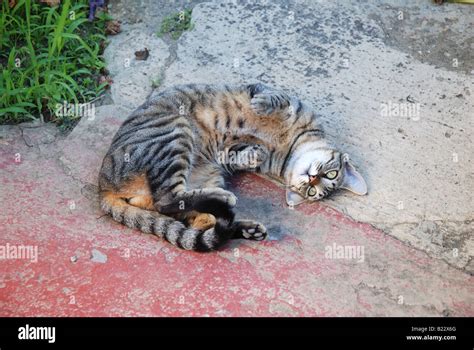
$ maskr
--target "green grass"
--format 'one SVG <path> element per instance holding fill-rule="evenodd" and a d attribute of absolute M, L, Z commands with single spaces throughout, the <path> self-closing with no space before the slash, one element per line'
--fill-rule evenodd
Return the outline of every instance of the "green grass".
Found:
<path fill-rule="evenodd" d="M 192 30 L 193 26 L 191 19 L 192 9 L 186 9 L 184 10 L 166 17 L 162 21 L 160 29 L 157 34 L 159 37 L 163 37 L 167 33 L 172 39 L 176 40 L 180 37 L 183 32 L 188 30 Z"/>
<path fill-rule="evenodd" d="M 57 104 L 68 103 L 83 103 L 90 102 L 102 94 L 106 87 L 106 83 L 99 84 L 100 71 L 106 66 L 102 57 L 103 45 L 106 39 L 105 32 L 105 23 L 109 18 L 104 14 L 92 22 L 87 21 L 89 8 L 87 0 L 63 0 L 59 6 L 51 7 L 32 0 L 20 0 L 15 7 L 9 8 L 8 1 L 1 1 L 0 26 L 0 123 L 17 123 L 37 119 L 54 122 L 60 125 L 70 124 L 72 119 L 78 119 L 78 116 L 59 116 L 55 114 Z"/>
<path fill-rule="evenodd" d="M 159 78 L 152 79 L 152 88 L 156 88 L 160 87 L 160 86 L 162 82 L 162 78 L 161 77 L 157 77 Z"/>

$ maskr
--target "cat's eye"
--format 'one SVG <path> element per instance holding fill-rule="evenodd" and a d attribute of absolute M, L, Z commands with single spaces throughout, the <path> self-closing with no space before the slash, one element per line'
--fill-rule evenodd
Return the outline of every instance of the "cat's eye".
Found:
<path fill-rule="evenodd" d="M 325 174 L 325 177 L 331 180 L 337 177 L 338 173 L 338 171 L 334 170 L 330 171 Z"/>
<path fill-rule="evenodd" d="M 316 195 L 317 191 L 315 187 L 310 187 L 308 191 L 308 195 L 311 196 L 312 196 Z"/>

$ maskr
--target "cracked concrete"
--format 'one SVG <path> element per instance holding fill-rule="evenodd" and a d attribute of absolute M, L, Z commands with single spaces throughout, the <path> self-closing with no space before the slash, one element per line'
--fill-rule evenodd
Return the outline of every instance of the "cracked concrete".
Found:
<path fill-rule="evenodd" d="M 458 5 L 435 6 L 426 1 L 290 1 L 224 1 L 130 2 L 111 0 L 111 14 L 122 21 L 122 33 L 111 38 L 105 54 L 114 82 L 110 94 L 112 104 L 97 107 L 95 118 L 83 119 L 66 139 L 50 125 L 5 126 L 0 128 L 1 175 L 3 206 L 0 221 L 6 232 L 1 242 L 30 242 L 40 246 L 40 265 L 4 261 L 0 305 L 3 315 L 149 315 L 286 316 L 294 315 L 393 316 L 473 316 L 473 274 L 474 270 L 473 217 L 474 205 L 470 191 L 474 184 L 472 162 L 473 98 L 474 79 L 472 49 L 474 7 Z M 161 241 L 123 227 L 102 216 L 97 204 L 96 183 L 100 163 L 114 133 L 125 117 L 151 93 L 153 80 L 160 80 L 159 90 L 178 83 L 245 83 L 259 81 L 280 87 L 305 99 L 317 109 L 328 136 L 350 154 L 369 183 L 369 196 L 359 197 L 341 193 L 326 201 L 289 210 L 284 203 L 282 189 L 273 183 L 252 175 L 237 178 L 231 185 L 238 197 L 238 216 L 266 220 L 270 238 L 262 243 L 235 241 L 217 254 L 203 255 L 179 251 Z M 192 6 L 194 29 L 184 33 L 178 41 L 154 36 L 164 15 Z M 327 259 L 324 251 L 333 244 L 365 247 L 365 261 Z M 412 115 L 388 114 L 382 111 L 387 104 L 398 106 L 419 106 Z M 108 257 L 104 264 L 92 264 L 87 260 L 96 249 Z M 133 53 L 146 47 L 151 50 L 148 61 L 136 61 Z M 71 295 L 77 295 L 78 305 L 67 304 Z M 191 276 L 188 266 L 197 266 Z M 18 270 L 30 277 L 19 278 Z"/>

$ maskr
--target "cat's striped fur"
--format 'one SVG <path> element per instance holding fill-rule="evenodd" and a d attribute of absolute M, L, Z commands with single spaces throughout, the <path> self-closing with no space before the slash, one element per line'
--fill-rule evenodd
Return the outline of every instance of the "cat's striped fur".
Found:
<path fill-rule="evenodd" d="M 106 155 L 100 172 L 99 183 L 102 208 L 116 220 L 130 227 L 162 237 L 178 247 L 190 250 L 206 251 L 218 248 L 231 238 L 245 238 L 259 240 L 265 238 L 266 230 L 262 224 L 251 221 L 235 221 L 232 209 L 236 202 L 235 195 L 224 189 L 224 177 L 236 171 L 255 171 L 290 181 L 293 175 L 291 168 L 295 160 L 295 150 L 307 144 L 309 153 L 312 148 L 329 152 L 332 162 L 339 161 L 339 168 L 343 163 L 340 153 L 327 146 L 313 111 L 299 100 L 261 84 L 241 86 L 184 85 L 175 87 L 152 96 L 125 121 L 116 134 Z M 218 156 L 231 152 L 252 156 L 252 164 L 248 161 L 251 157 L 243 157 L 243 161 L 227 164 Z M 338 186 L 328 186 L 325 191 L 330 192 Z"/>

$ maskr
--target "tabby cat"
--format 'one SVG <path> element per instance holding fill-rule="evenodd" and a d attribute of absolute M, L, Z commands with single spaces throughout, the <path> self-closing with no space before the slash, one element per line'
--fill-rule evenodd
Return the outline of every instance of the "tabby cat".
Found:
<path fill-rule="evenodd" d="M 250 220 L 234 220 L 235 195 L 225 189 L 225 177 L 239 171 L 252 171 L 278 178 L 287 185 L 286 198 L 289 205 L 319 200 L 340 187 L 362 195 L 368 191 L 365 182 L 350 162 L 347 154 L 343 154 L 328 144 L 318 123 L 314 111 L 296 98 L 262 84 L 239 86 L 217 86 L 192 84 L 175 87 L 149 97 L 146 102 L 132 113 L 119 128 L 103 161 L 99 177 L 101 207 L 115 220 L 133 228 L 162 237 L 171 243 L 186 250 L 207 251 L 216 249 L 232 238 L 263 240 L 266 236 L 266 228 L 261 223 Z"/>

